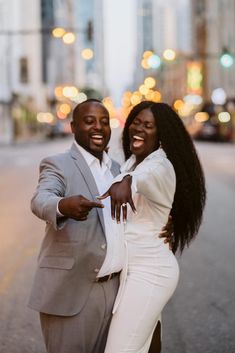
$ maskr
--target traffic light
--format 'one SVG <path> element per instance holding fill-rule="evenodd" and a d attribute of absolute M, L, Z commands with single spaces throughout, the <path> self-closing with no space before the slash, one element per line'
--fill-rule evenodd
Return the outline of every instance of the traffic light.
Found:
<path fill-rule="evenodd" d="M 93 23 L 90 19 L 87 24 L 86 35 L 88 41 L 91 42 L 93 41 L 93 34 L 94 30 L 93 27 Z"/>
<path fill-rule="evenodd" d="M 232 66 L 234 62 L 234 58 L 232 54 L 231 54 L 227 48 L 223 48 L 222 54 L 221 54 L 220 58 L 220 62 L 223 67 L 228 68 Z"/>

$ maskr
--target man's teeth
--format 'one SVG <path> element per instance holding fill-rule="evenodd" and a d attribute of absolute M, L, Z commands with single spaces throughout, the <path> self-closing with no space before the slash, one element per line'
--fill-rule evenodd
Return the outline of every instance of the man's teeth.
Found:
<path fill-rule="evenodd" d="M 103 136 L 99 135 L 92 135 L 92 138 L 97 139 L 103 139 Z"/>

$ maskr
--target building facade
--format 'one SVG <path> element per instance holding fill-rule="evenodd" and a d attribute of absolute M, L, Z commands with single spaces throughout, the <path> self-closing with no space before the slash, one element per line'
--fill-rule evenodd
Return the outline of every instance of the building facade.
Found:
<path fill-rule="evenodd" d="M 38 124 L 37 117 L 37 112 L 50 112 L 54 114 L 56 119 L 56 105 L 55 88 L 59 86 L 75 86 L 80 91 L 90 88 L 99 91 L 101 96 L 105 90 L 104 81 L 104 53 L 103 30 L 103 15 L 102 0 L 89 0 L 85 1 L 77 0 L 14 0 L 10 2 L 0 0 L 0 114 L 0 142 L 7 143 L 18 138 L 23 138 L 40 130 L 42 125 Z M 75 41 L 70 44 L 65 42 L 62 37 L 58 38 L 53 35 L 53 30 L 57 27 L 63 28 L 65 33 L 72 33 L 75 37 Z M 84 49 L 88 50 L 89 54 L 92 53 L 92 57 L 84 56 Z"/>
<path fill-rule="evenodd" d="M 153 76 L 157 82 L 157 87 L 162 94 L 163 100 L 171 104 L 175 99 L 183 97 L 187 93 L 186 78 L 187 57 L 192 54 L 192 37 L 191 14 L 191 4 L 189 0 L 179 0 L 175 1 L 171 0 L 139 0 L 138 3 L 137 23 L 138 43 L 137 65 L 140 65 L 142 54 L 149 49 L 159 56 L 161 60 L 161 64 L 158 68 L 152 69 L 142 69 L 136 79 L 135 85 L 140 84 L 139 82 L 149 75 Z M 166 49 L 171 49 L 175 51 L 177 58 L 171 62 L 164 59 L 163 54 Z"/>
<path fill-rule="evenodd" d="M 214 89 L 219 88 L 223 88 L 228 98 L 235 98 L 235 0 L 215 0 L 213 2 L 206 0 L 204 1 L 205 15 L 206 49 L 207 53 L 206 58 L 206 95 L 209 100 Z M 222 65 L 220 61 L 222 53 L 226 50 L 233 56 L 234 60 L 233 64 L 228 67 Z"/>
<path fill-rule="evenodd" d="M 0 127 L 0 142 L 9 142 L 13 140 L 15 135 L 23 133 L 24 128 L 27 123 L 31 124 L 32 115 L 31 113 L 44 104 L 44 96 L 41 75 L 41 49 L 40 20 L 39 13 L 40 5 L 39 1 L 32 2 L 28 0 L 19 1 L 14 0 L 10 2 L 0 1 L 0 40 L 1 62 L 0 69 L 1 73 L 0 94 L 0 105 L 2 110 Z"/>

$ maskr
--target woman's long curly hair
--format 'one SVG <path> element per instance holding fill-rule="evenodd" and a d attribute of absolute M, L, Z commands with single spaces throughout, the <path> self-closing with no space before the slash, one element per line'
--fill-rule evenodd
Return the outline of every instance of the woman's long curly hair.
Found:
<path fill-rule="evenodd" d="M 175 111 L 168 105 L 164 103 L 157 103 L 149 101 L 143 101 L 134 107 L 128 115 L 123 132 L 123 148 L 126 160 L 130 157 L 131 153 L 130 149 L 129 128 L 135 118 L 142 110 L 147 109 L 151 111 L 154 117 L 157 129 L 157 136 L 156 147 L 161 142 L 162 147 L 174 168 L 176 176 L 176 189 L 171 214 L 174 227 L 174 239 L 173 250 L 175 253 L 178 248 L 181 254 L 186 245 L 188 246 L 191 241 L 196 235 L 199 229 L 202 219 L 203 210 L 205 205 L 206 194 L 204 174 L 193 143 L 191 138 L 181 120 Z"/>

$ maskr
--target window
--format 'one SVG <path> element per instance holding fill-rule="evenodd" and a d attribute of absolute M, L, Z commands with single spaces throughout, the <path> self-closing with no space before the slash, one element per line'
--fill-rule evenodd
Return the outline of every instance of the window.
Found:
<path fill-rule="evenodd" d="M 26 59 L 25 57 L 20 59 L 20 82 L 23 83 L 28 83 L 29 79 L 28 68 L 28 62 L 27 57 Z"/>

